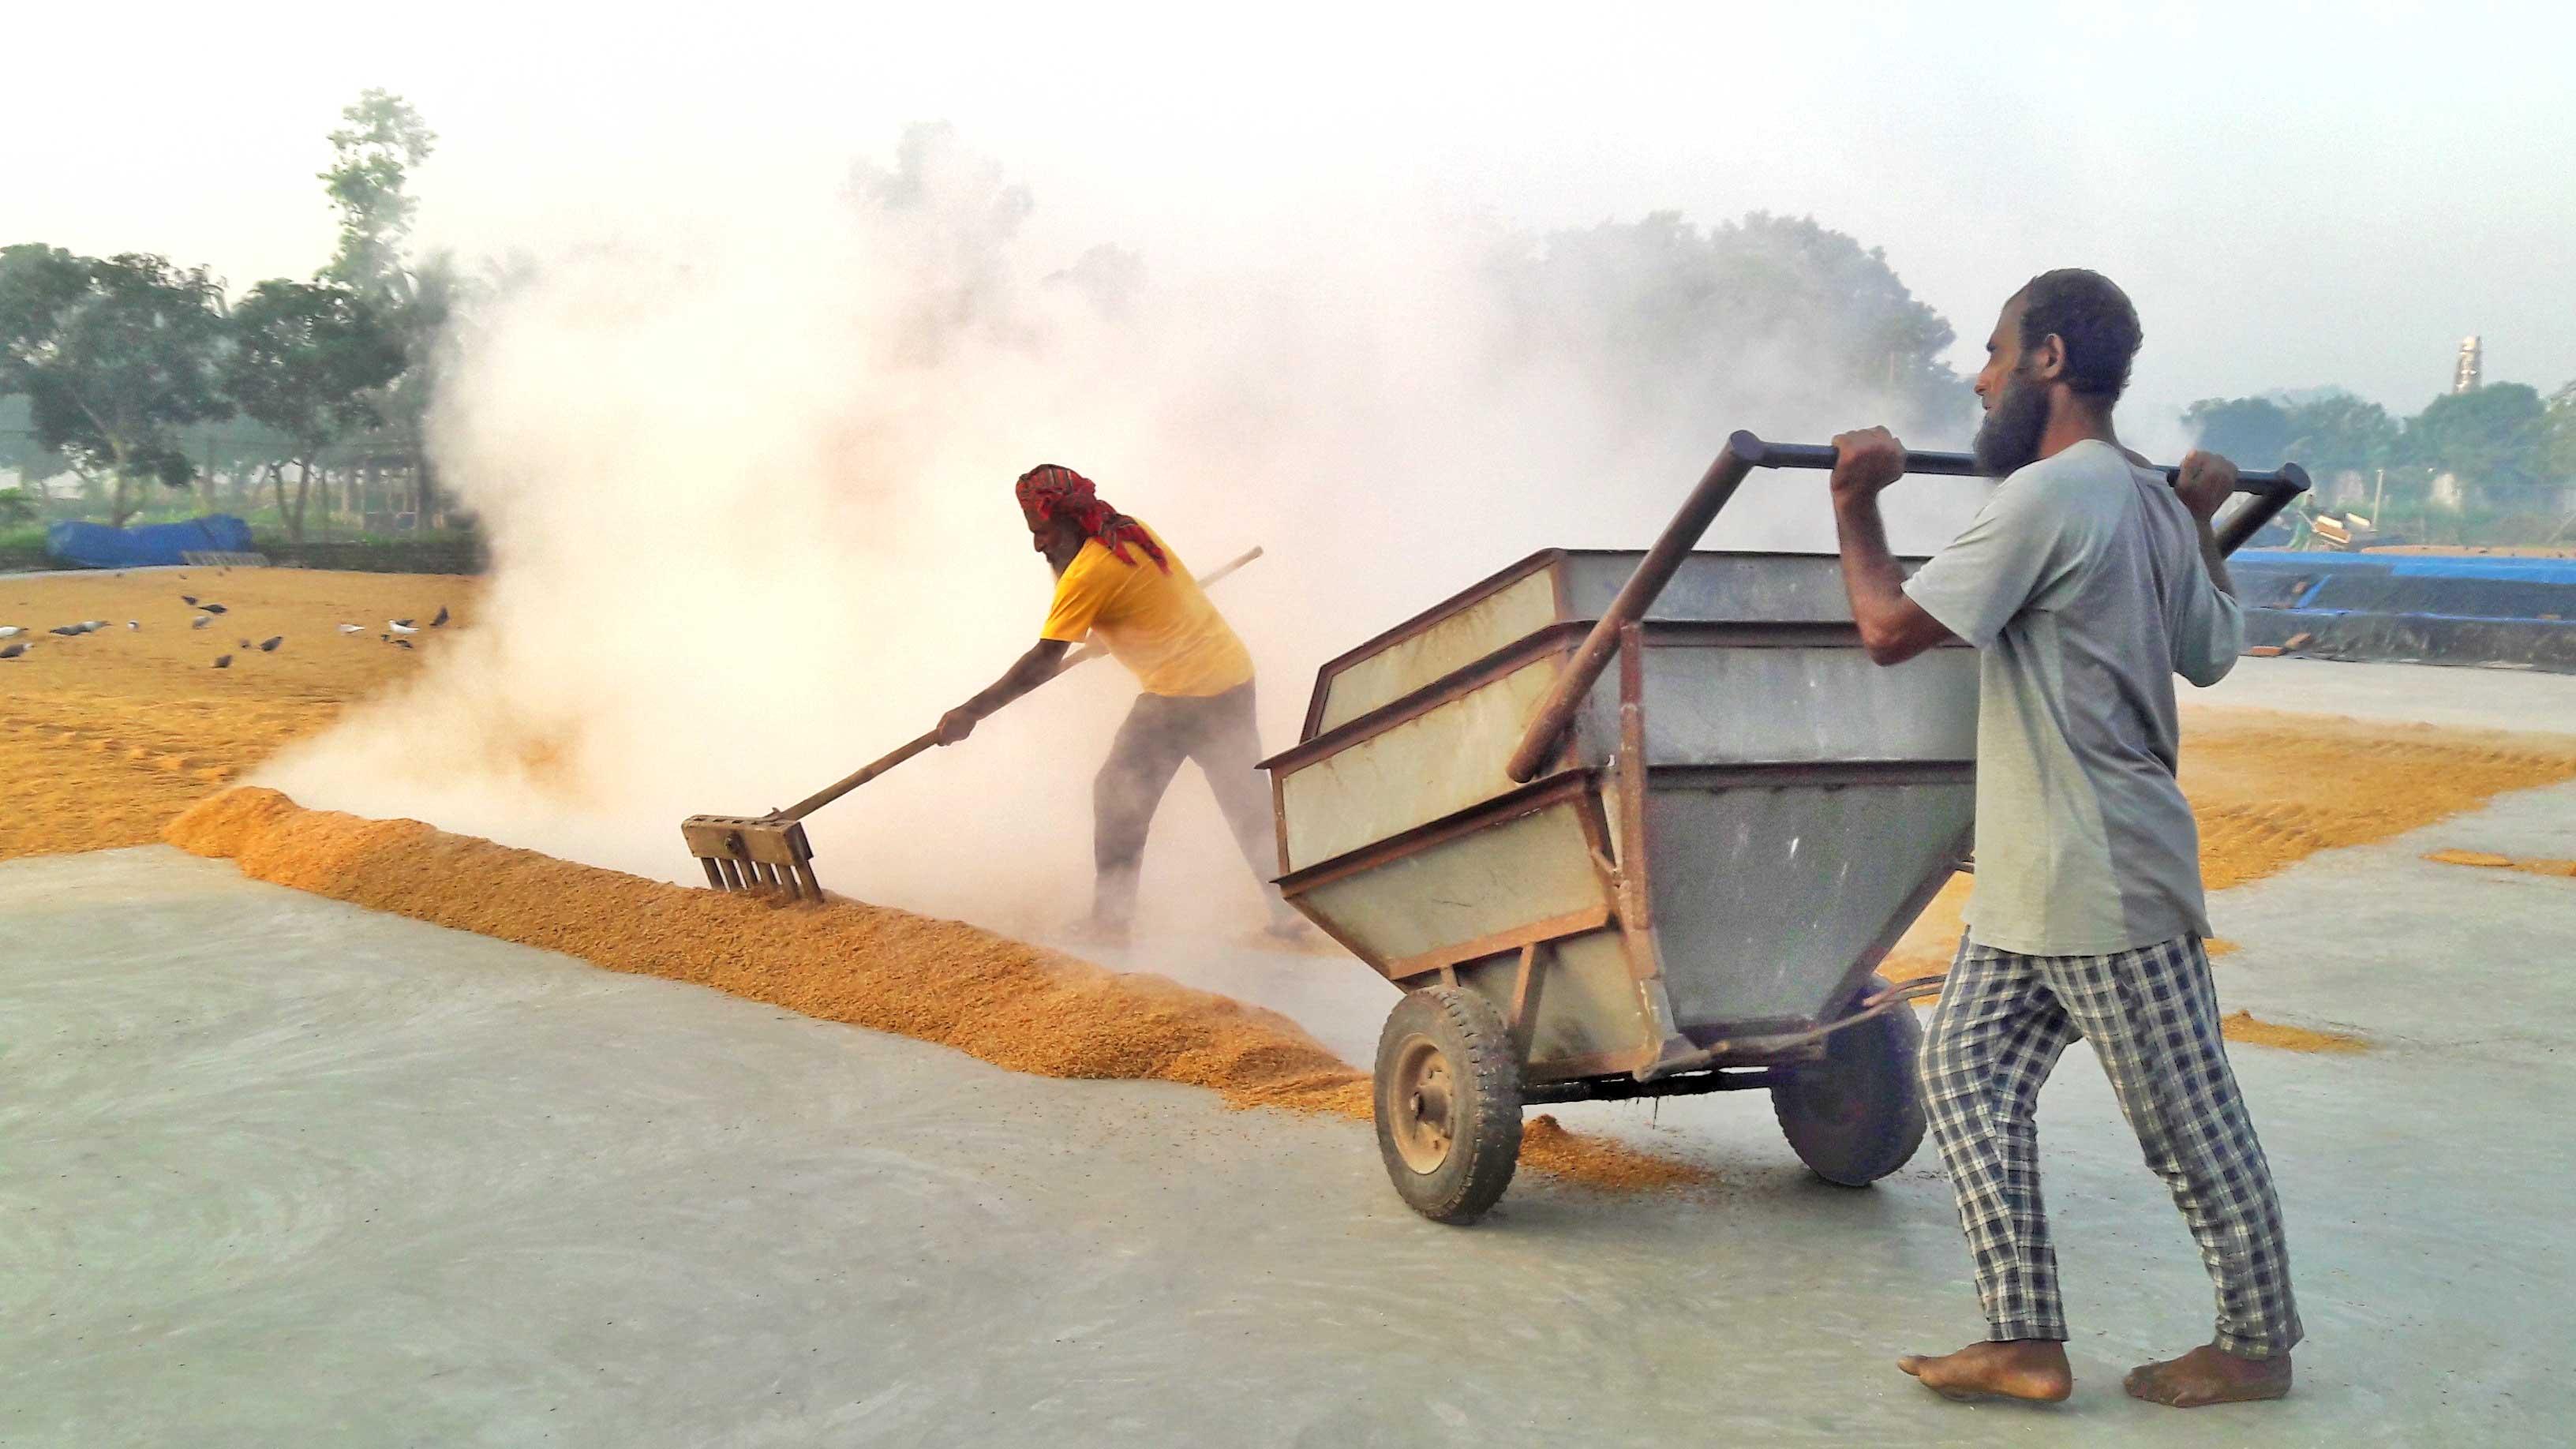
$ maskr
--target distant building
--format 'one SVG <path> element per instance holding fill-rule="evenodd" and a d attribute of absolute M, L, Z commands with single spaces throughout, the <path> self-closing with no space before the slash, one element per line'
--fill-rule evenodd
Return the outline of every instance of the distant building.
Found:
<path fill-rule="evenodd" d="M 2469 393 L 2482 384 L 2482 348 L 2480 335 L 2470 335 L 2461 342 L 2455 366 L 2453 394 Z"/>

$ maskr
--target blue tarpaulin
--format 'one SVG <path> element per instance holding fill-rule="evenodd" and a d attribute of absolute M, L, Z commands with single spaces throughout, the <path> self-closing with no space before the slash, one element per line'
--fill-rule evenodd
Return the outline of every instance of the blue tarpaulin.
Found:
<path fill-rule="evenodd" d="M 2229 562 L 2247 608 L 2247 641 L 2329 658 L 2499 665 L 2576 673 L 2576 560 L 2484 556 L 2303 553 L 2246 550 Z"/>
<path fill-rule="evenodd" d="M 249 528 L 242 519 L 229 515 L 210 515 L 181 523 L 148 525 L 119 529 L 89 522 L 67 521 L 52 523 L 46 534 L 46 551 L 53 559 L 72 567 L 111 568 L 182 564 L 185 552 L 247 553 L 255 549 Z"/>
<path fill-rule="evenodd" d="M 2246 549 L 2234 556 L 2234 561 L 2319 574 L 2336 571 L 2374 571 L 2401 578 L 2446 578 L 2507 581 L 2576 586 L 2576 559 L 2432 554 L 2417 555 L 2328 553 Z"/>

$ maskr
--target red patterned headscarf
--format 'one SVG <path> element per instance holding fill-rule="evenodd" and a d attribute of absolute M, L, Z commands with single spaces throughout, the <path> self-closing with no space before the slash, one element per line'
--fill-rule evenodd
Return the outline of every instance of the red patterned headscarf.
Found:
<path fill-rule="evenodd" d="M 1017 479 L 1016 492 L 1022 507 L 1042 522 L 1061 515 L 1071 518 L 1088 537 L 1101 543 L 1120 561 L 1132 567 L 1136 562 L 1127 550 L 1131 543 L 1150 557 L 1165 574 L 1171 572 L 1168 558 L 1142 526 L 1098 498 L 1092 481 L 1061 465 L 1045 464 L 1029 470 Z"/>

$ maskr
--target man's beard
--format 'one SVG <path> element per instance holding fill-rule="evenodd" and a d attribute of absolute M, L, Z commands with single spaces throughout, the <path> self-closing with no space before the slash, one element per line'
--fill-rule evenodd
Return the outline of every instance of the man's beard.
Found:
<path fill-rule="evenodd" d="M 1999 478 L 2037 461 L 2048 418 L 2048 395 L 2042 388 L 2010 377 L 1980 426 L 1972 445 L 1973 457 L 1982 472 Z"/>

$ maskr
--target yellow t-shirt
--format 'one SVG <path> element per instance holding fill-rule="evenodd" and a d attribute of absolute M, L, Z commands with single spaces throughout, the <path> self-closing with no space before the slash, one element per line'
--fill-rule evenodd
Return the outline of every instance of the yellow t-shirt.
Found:
<path fill-rule="evenodd" d="M 1078 644 L 1096 629 L 1110 653 L 1135 674 L 1146 693 L 1179 698 L 1218 695 L 1252 680 L 1254 672 L 1248 650 L 1215 609 L 1176 553 L 1155 534 L 1172 568 L 1168 575 L 1131 543 L 1132 565 L 1122 562 L 1097 540 L 1087 542 L 1059 579 L 1050 611 L 1040 638 Z"/>

